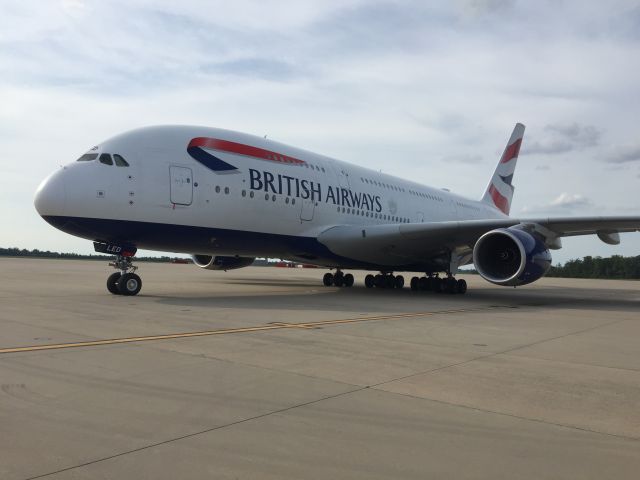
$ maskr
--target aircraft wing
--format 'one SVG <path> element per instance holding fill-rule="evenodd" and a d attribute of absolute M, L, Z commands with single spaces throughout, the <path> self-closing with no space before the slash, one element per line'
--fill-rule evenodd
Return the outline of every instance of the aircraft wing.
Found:
<path fill-rule="evenodd" d="M 451 221 L 420 223 L 376 225 L 372 226 L 360 225 L 340 225 L 329 228 L 319 235 L 318 240 L 336 254 L 361 261 L 381 264 L 396 265 L 400 262 L 410 263 L 441 255 L 449 251 L 456 251 L 469 253 L 480 236 L 493 229 L 520 226 L 525 230 L 534 231 L 543 236 L 553 248 L 559 248 L 557 241 L 558 237 L 592 234 L 596 234 L 606 243 L 615 244 L 619 242 L 616 232 L 625 232 L 640 231 L 640 217 L 568 217 L 566 218 L 551 218 L 523 219 L 509 218 L 482 220 Z"/>
<path fill-rule="evenodd" d="M 527 219 L 519 220 L 523 224 L 539 225 L 550 230 L 560 236 L 571 236 L 593 234 L 600 232 L 610 233 L 617 232 L 627 232 L 640 231 L 640 217 L 617 216 L 607 217 L 570 217 Z"/>

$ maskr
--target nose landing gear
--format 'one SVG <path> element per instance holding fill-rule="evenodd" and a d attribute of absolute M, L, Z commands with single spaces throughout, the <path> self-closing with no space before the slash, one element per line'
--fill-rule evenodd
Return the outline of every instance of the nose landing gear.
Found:
<path fill-rule="evenodd" d="M 140 277 L 134 273 L 138 268 L 132 264 L 132 258 L 118 255 L 115 261 L 110 263 L 109 265 L 119 270 L 119 271 L 110 275 L 107 280 L 107 288 L 110 293 L 117 295 L 132 296 L 138 294 L 142 286 L 142 282 Z"/>
<path fill-rule="evenodd" d="M 118 270 L 118 271 L 109 276 L 106 283 L 107 290 L 114 295 L 119 295 L 132 296 L 138 294 L 142 286 L 142 282 L 140 277 L 134 273 L 138 267 L 133 265 L 132 259 L 137 250 L 135 246 L 131 245 L 121 245 L 98 242 L 94 242 L 94 249 L 96 252 L 116 255 L 116 260 L 108 264 Z"/>

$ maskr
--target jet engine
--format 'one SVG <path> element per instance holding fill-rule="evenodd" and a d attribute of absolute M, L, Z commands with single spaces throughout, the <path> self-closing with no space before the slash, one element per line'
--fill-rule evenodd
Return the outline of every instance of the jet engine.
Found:
<path fill-rule="evenodd" d="M 508 286 L 515 286 L 524 285 L 535 281 L 544 276 L 551 266 L 551 254 L 541 237 L 516 228 L 491 230 L 480 237 L 473 248 L 473 262 L 478 273 L 486 280 L 497 285 Z"/>
<path fill-rule="evenodd" d="M 193 262 L 199 267 L 210 270 L 229 270 L 241 268 L 249 266 L 254 262 L 255 258 L 232 256 L 220 256 L 198 255 L 192 255 Z"/>

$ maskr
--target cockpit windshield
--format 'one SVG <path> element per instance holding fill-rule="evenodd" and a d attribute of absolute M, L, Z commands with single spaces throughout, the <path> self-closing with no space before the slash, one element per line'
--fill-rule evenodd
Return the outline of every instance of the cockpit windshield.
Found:
<path fill-rule="evenodd" d="M 106 153 L 102 153 L 99 159 L 100 163 L 102 163 L 106 165 L 113 165 L 113 162 L 110 154 Z"/>
<path fill-rule="evenodd" d="M 129 163 L 124 159 L 124 157 L 118 154 L 100 153 L 102 154 L 94 153 L 86 153 L 76 160 L 79 161 L 92 161 L 98 159 L 100 163 L 111 166 L 115 164 L 116 166 L 121 167 L 129 167 Z"/>
<path fill-rule="evenodd" d="M 118 154 L 114 154 L 113 157 L 114 161 L 116 166 L 124 167 L 128 167 L 129 165 L 127 161 L 120 155 Z"/>

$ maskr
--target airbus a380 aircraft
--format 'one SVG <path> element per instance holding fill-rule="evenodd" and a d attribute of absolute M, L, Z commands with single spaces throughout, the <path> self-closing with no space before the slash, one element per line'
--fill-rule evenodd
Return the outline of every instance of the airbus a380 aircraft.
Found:
<path fill-rule="evenodd" d="M 640 217 L 533 218 L 524 220 L 508 217 L 514 189 L 512 182 L 525 127 L 517 123 L 481 201 L 474 200 L 251 135 L 220 129 L 186 126 L 158 126 L 134 130 L 105 141 L 45 179 L 36 192 L 35 207 L 48 223 L 67 233 L 94 241 L 95 251 L 116 255 L 115 272 L 108 278 L 107 287 L 112 294 L 136 295 L 143 284 L 131 261 L 137 248 L 190 253 L 197 266 L 212 270 L 228 270 L 250 265 L 256 257 L 276 257 L 328 267 L 336 271 L 323 276 L 324 285 L 352 287 L 355 278 L 344 269 L 363 269 L 381 273 L 365 277 L 365 287 L 402 288 L 405 278 L 392 272 L 419 272 L 425 276 L 411 278 L 411 289 L 465 293 L 466 281 L 453 278 L 460 266 L 472 263 L 483 278 L 498 285 L 513 286 L 528 284 L 544 276 L 551 264 L 550 249 L 560 249 L 562 236 L 596 234 L 604 243 L 619 244 L 619 233 L 640 230 Z"/>

